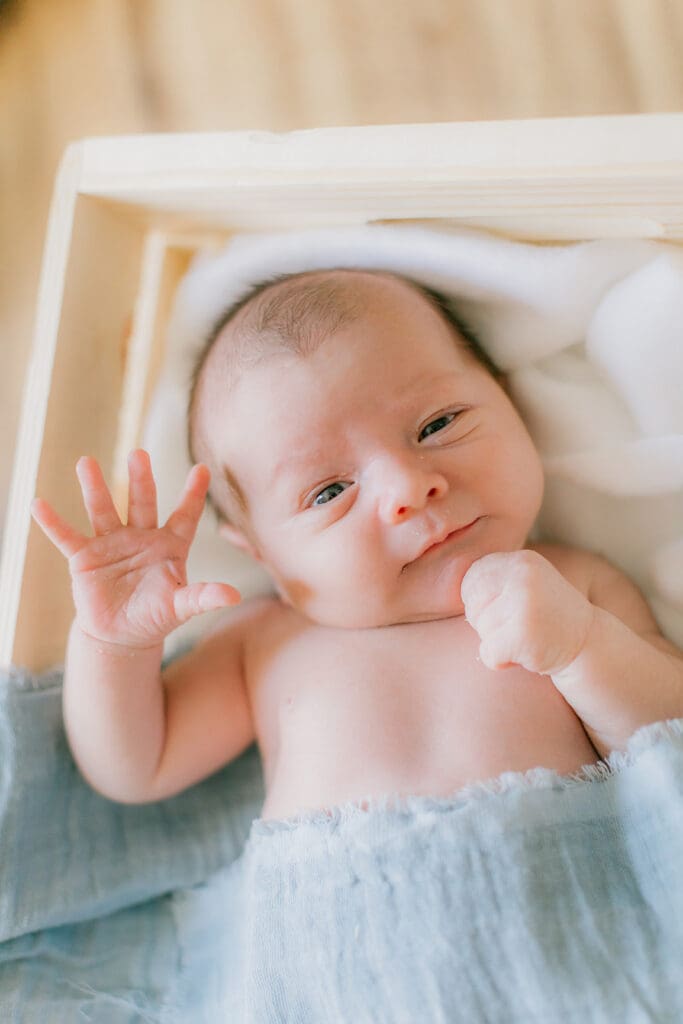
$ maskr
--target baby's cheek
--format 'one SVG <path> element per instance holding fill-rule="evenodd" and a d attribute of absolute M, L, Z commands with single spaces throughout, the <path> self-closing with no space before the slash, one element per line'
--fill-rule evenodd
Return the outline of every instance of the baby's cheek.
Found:
<path fill-rule="evenodd" d="M 357 552 L 347 546 L 340 550 L 333 563 L 328 563 L 329 577 L 320 590 L 320 598 L 325 601 L 325 612 L 329 615 L 328 622 L 348 628 L 368 628 L 386 624 L 393 620 L 391 609 L 396 597 L 396 581 L 387 570 L 387 566 L 371 551 Z"/>
<path fill-rule="evenodd" d="M 294 557 L 294 552 L 289 558 L 280 560 L 277 568 L 271 565 L 271 571 L 282 599 L 312 620 L 323 623 L 332 624 L 332 620 L 338 618 L 339 612 L 335 605 L 345 602 L 345 577 L 343 569 L 321 551 L 311 545 L 308 550 Z"/>

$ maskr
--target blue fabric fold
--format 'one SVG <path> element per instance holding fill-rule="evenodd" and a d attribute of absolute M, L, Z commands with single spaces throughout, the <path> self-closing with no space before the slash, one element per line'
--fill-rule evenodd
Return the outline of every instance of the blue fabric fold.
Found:
<path fill-rule="evenodd" d="M 144 806 L 125 806 L 103 799 L 83 781 L 68 750 L 61 717 L 61 671 L 57 669 L 38 677 L 17 669 L 0 675 L 0 1020 L 59 1024 L 83 1019 L 103 1024 L 158 1019 L 165 995 L 177 971 L 183 947 L 173 911 L 173 893 L 203 882 L 238 857 L 264 798 L 260 760 L 255 746 L 218 774 L 173 799 Z"/>

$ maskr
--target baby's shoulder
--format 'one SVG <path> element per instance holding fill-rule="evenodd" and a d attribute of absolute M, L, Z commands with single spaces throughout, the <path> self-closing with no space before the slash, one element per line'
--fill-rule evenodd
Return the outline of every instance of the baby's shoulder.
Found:
<path fill-rule="evenodd" d="M 546 558 L 596 606 L 610 612 L 637 633 L 650 639 L 656 637 L 659 644 L 664 644 L 667 651 L 678 654 L 677 650 L 666 641 L 662 640 L 658 625 L 644 595 L 636 583 L 624 572 L 603 556 L 581 549 L 552 544 L 539 544 L 530 546 Z"/>
<path fill-rule="evenodd" d="M 529 548 L 546 558 L 565 578 L 584 594 L 588 594 L 596 579 L 617 572 L 604 557 L 588 550 L 573 546 L 549 542 L 529 544 Z"/>

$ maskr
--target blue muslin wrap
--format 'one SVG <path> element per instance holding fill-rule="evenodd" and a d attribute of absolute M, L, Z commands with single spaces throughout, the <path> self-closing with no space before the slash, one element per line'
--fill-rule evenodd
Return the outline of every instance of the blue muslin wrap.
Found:
<path fill-rule="evenodd" d="M 504 776 L 445 799 L 383 799 L 364 811 L 352 805 L 286 822 L 256 821 L 262 795 L 260 765 L 254 750 L 213 778 L 172 800 L 145 807 L 121 807 L 96 796 L 77 775 L 65 744 L 59 712 L 59 673 L 37 679 L 15 671 L 0 685 L 0 1020 L 11 1022 L 126 1024 L 147 1020 L 166 1024 L 305 1024 L 432 1024 L 634 1023 L 683 1021 L 683 719 L 644 727 L 632 738 L 626 753 L 571 780 L 546 770 Z"/>
<path fill-rule="evenodd" d="M 645 727 L 633 738 L 628 752 L 571 780 L 546 770 L 504 776 L 491 785 L 477 785 L 451 799 L 385 799 L 366 811 L 350 806 L 288 822 L 254 821 L 243 857 L 213 883 L 223 887 L 223 908 L 207 888 L 202 906 L 185 902 L 185 925 L 198 915 L 223 935 L 209 968 L 205 952 L 185 964 L 188 972 L 213 978 L 214 1005 L 206 1020 L 261 1024 L 344 1024 L 457 1024 L 525 1024 L 558 1021 L 580 1024 L 636 1024 L 683 1021 L 683 720 Z M 223 927 L 228 906 L 233 927 Z"/>
<path fill-rule="evenodd" d="M 38 675 L 14 669 L 0 674 L 0 1021 L 4 1024 L 138 1024 L 142 1021 L 161 1021 L 189 940 L 176 915 L 176 902 L 238 857 L 264 796 L 260 764 L 255 747 L 218 774 L 173 799 L 147 806 L 122 806 L 102 798 L 82 780 L 68 750 L 61 715 L 61 670 Z M 212 1019 L 201 1000 L 183 1020 L 188 1024 Z"/>

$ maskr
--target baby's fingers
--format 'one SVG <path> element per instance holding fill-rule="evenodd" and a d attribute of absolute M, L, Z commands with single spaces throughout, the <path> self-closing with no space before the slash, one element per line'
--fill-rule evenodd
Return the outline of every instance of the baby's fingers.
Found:
<path fill-rule="evenodd" d="M 174 595 L 174 610 L 178 625 L 182 624 L 198 614 L 238 604 L 241 600 L 241 596 L 235 588 L 226 584 L 214 583 L 196 583 L 178 589 Z"/>
<path fill-rule="evenodd" d="M 193 467 L 188 476 L 184 490 L 177 508 L 170 515 L 165 525 L 170 531 L 188 543 L 192 543 L 204 505 L 210 478 L 210 472 L 204 464 L 198 464 Z"/>
<path fill-rule="evenodd" d="M 141 448 L 130 453 L 128 460 L 129 482 L 128 512 L 127 521 L 129 526 L 145 529 L 153 529 L 157 527 L 157 500 L 156 487 L 151 467 L 150 456 Z"/>
<path fill-rule="evenodd" d="M 108 534 L 120 528 L 122 524 L 98 462 L 93 458 L 85 456 L 78 460 L 76 471 L 80 484 L 84 502 L 89 519 L 96 536 Z"/>
<path fill-rule="evenodd" d="M 48 502 L 42 499 L 37 498 L 32 502 L 30 510 L 33 518 L 48 538 L 68 560 L 86 544 L 88 539 L 70 526 L 65 520 L 60 517 Z"/>

